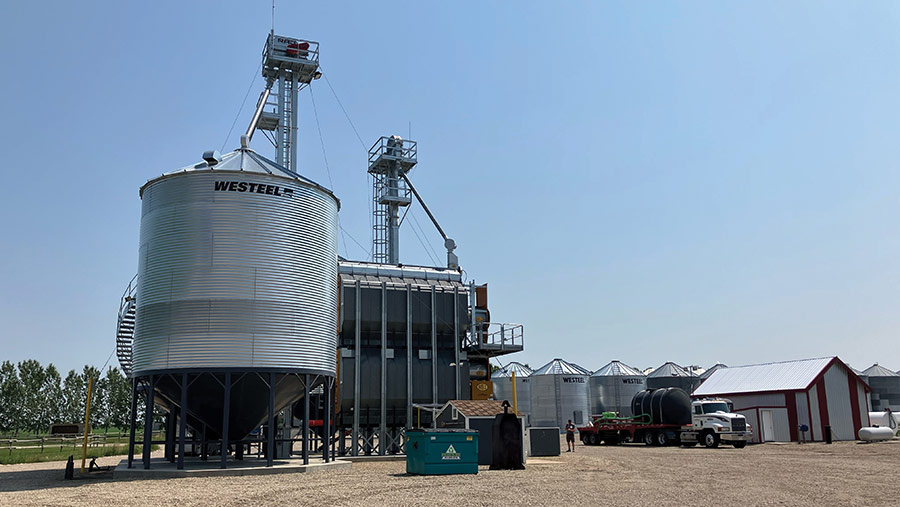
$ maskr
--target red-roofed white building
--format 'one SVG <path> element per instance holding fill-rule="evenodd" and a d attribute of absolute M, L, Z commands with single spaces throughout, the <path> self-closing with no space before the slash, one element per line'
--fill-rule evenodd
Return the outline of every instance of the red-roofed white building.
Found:
<path fill-rule="evenodd" d="M 753 429 L 755 442 L 778 441 L 825 440 L 826 427 L 830 428 L 832 440 L 855 440 L 860 428 L 869 425 L 870 388 L 855 372 L 837 357 L 819 358 L 716 369 L 692 395 L 696 398 L 715 396 L 730 399 L 734 404 L 734 411 L 745 416 Z M 801 425 L 810 428 L 803 435 L 800 430 Z"/>

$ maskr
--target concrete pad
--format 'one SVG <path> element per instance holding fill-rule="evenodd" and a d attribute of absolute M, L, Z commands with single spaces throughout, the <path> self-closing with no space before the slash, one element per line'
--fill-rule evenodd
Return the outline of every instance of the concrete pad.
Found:
<path fill-rule="evenodd" d="M 385 462 L 406 462 L 406 454 L 399 454 L 397 455 L 390 455 L 380 456 L 382 455 L 343 456 L 338 458 L 339 460 L 362 463 Z"/>
<path fill-rule="evenodd" d="M 226 469 L 219 468 L 220 462 L 216 460 L 203 461 L 198 459 L 186 459 L 184 465 L 184 469 L 179 470 L 176 463 L 171 463 L 163 458 L 151 459 L 151 465 L 150 469 L 144 469 L 140 460 L 135 460 L 131 469 L 127 468 L 127 459 L 120 462 L 113 472 L 113 480 L 163 479 L 193 477 L 207 477 L 280 474 L 287 473 L 301 473 L 324 472 L 349 469 L 352 465 L 350 461 L 339 460 L 326 463 L 320 458 L 310 460 L 308 465 L 303 465 L 301 459 L 281 460 L 275 460 L 272 467 L 267 467 L 265 460 L 247 459 L 240 461 L 229 460 Z"/>

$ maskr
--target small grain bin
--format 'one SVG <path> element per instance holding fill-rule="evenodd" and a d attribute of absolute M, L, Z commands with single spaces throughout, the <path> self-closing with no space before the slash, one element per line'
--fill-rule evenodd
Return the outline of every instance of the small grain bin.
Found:
<path fill-rule="evenodd" d="M 515 372 L 516 402 L 518 412 L 525 415 L 525 425 L 528 425 L 531 412 L 531 381 L 529 377 L 534 372 L 529 367 L 517 362 L 512 362 L 493 373 L 491 379 L 494 385 L 494 399 L 499 401 L 508 400 L 511 404 L 513 399 L 512 386 L 512 376 Z"/>
<path fill-rule="evenodd" d="M 701 379 L 684 368 L 672 362 L 667 362 L 662 365 L 648 374 L 646 385 L 647 389 L 656 389 L 672 387 L 677 387 L 682 389 L 689 394 L 693 392 L 701 383 Z"/>
<path fill-rule="evenodd" d="M 570 418 L 577 425 L 585 424 L 590 414 L 589 386 L 588 381 L 590 373 L 578 366 L 557 358 L 532 373 L 529 378 L 531 383 L 531 426 L 550 427 L 558 427 L 562 430 Z"/>
<path fill-rule="evenodd" d="M 589 381 L 590 390 L 591 414 L 598 415 L 604 412 L 618 412 L 621 417 L 628 417 L 632 416 L 631 401 L 635 394 L 645 389 L 646 377 L 639 371 L 615 359 L 592 374 Z"/>

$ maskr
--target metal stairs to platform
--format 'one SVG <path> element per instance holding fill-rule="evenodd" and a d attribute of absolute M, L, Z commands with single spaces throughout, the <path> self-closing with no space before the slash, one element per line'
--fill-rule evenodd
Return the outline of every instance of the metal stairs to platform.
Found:
<path fill-rule="evenodd" d="M 137 276 L 135 276 L 128 285 L 121 299 L 117 322 L 116 343 L 116 352 L 118 360 L 124 373 L 127 377 L 131 377 L 132 367 L 132 349 L 135 326 L 136 302 L 136 280 Z"/>

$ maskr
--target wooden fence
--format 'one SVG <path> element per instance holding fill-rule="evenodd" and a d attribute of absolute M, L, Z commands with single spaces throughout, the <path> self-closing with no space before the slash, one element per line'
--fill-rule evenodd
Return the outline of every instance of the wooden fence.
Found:
<path fill-rule="evenodd" d="M 7 451 L 10 455 L 13 450 L 36 450 L 40 452 L 79 448 L 84 444 L 84 434 L 67 434 L 65 435 L 52 435 L 36 436 L 29 438 L 0 437 L 0 452 Z M 128 444 L 128 433 L 97 433 L 88 435 L 88 447 L 92 448 Z M 137 433 L 135 439 L 136 446 L 143 442 L 143 433 Z M 154 433 L 153 438 L 154 440 L 163 438 L 162 432 L 158 434 Z"/>

